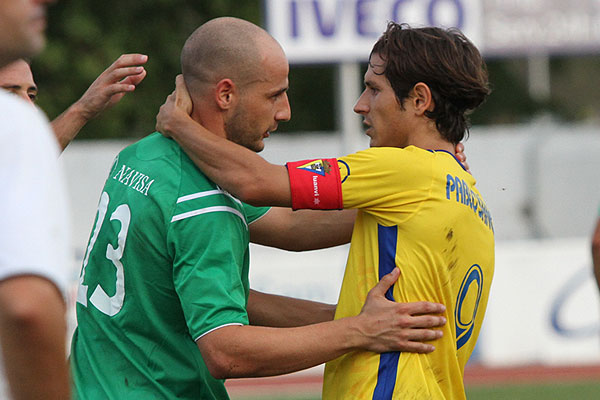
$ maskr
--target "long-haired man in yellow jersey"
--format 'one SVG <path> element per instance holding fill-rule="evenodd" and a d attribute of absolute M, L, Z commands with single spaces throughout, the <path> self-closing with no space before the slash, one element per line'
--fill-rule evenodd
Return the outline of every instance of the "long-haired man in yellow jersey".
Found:
<path fill-rule="evenodd" d="M 494 268 L 494 236 L 491 216 L 473 178 L 454 157 L 454 146 L 462 140 L 468 130 L 467 114 L 478 107 L 490 93 L 485 65 L 477 48 L 459 31 L 429 27 L 417 29 L 391 22 L 372 50 L 364 80 L 365 88 L 353 110 L 363 116 L 366 133 L 371 139 L 369 149 L 335 159 L 314 159 L 288 163 L 284 166 L 272 165 L 253 152 L 214 135 L 188 117 L 181 105 L 187 102 L 184 83 L 180 79 L 175 94 L 169 97 L 158 116 L 158 129 L 178 141 L 202 170 L 221 187 L 249 204 L 321 209 L 355 208 L 359 210 L 353 233 L 347 265 L 335 318 L 359 314 L 369 290 L 381 277 L 398 267 L 402 274 L 386 296 L 399 302 L 426 300 L 445 304 L 447 323 L 433 353 L 428 354 L 352 352 L 327 363 L 324 380 L 323 399 L 465 399 L 463 375 L 465 365 L 472 352 L 482 324 Z"/>

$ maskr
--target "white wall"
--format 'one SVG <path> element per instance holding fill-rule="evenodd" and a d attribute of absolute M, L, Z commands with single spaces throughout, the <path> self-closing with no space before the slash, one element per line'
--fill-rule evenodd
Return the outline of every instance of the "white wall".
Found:
<path fill-rule="evenodd" d="M 600 297 L 593 277 L 589 241 L 585 238 L 513 241 L 498 243 L 496 251 L 496 269 L 486 316 L 478 346 L 478 357 L 484 365 L 497 366 L 538 363 L 543 364 L 563 364 L 600 363 Z"/>

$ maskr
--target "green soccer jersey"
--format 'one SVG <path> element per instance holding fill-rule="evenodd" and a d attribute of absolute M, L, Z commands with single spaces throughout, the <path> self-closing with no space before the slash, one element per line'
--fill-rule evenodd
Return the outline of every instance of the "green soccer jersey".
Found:
<path fill-rule="evenodd" d="M 202 174 L 174 141 L 155 133 L 123 150 L 115 160 L 102 193 L 94 226 L 83 262 L 77 297 L 77 327 L 72 340 L 71 362 L 75 393 L 78 399 L 228 399 L 223 380 L 215 380 L 207 369 L 195 342 L 203 335 L 222 326 L 248 324 L 246 306 L 248 294 L 249 240 L 248 224 L 265 214 L 268 208 L 254 208 L 241 202 L 220 189 Z"/>

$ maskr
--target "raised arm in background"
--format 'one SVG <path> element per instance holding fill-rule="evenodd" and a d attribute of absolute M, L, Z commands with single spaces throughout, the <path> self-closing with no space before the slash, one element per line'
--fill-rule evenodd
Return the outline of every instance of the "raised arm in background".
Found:
<path fill-rule="evenodd" d="M 59 143 L 60 149 L 64 150 L 86 124 L 104 110 L 113 106 L 119 102 L 126 93 L 133 92 L 146 76 L 146 71 L 143 66 L 149 58 L 145 55 L 139 54 L 123 54 L 117 60 L 98 76 L 82 96 L 82 97 L 50 123 Z"/>

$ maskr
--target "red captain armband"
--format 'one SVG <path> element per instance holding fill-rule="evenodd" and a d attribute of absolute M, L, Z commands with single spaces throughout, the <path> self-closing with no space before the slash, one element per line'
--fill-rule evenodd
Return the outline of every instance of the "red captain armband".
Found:
<path fill-rule="evenodd" d="M 324 210 L 343 209 L 343 204 L 340 173 L 336 158 L 329 159 L 320 159 L 289 162 L 286 165 L 288 172 L 290 182 L 292 199 L 292 207 L 294 210 L 301 209 L 319 209 Z"/>

